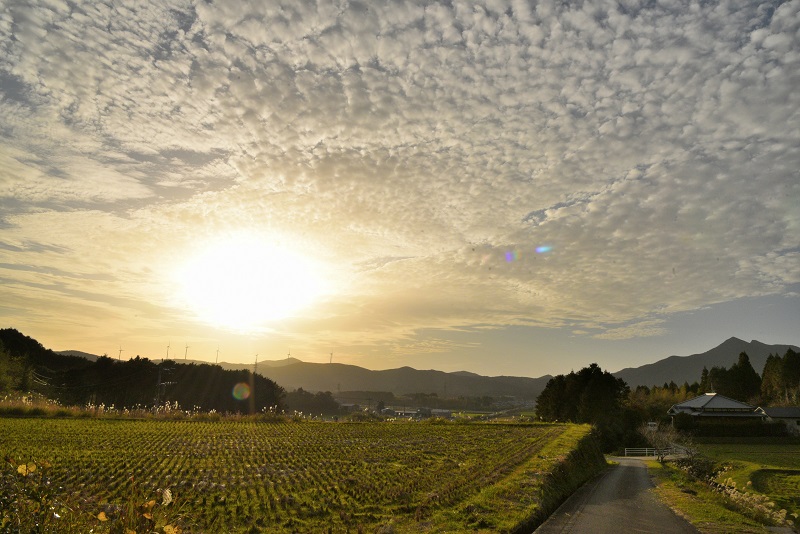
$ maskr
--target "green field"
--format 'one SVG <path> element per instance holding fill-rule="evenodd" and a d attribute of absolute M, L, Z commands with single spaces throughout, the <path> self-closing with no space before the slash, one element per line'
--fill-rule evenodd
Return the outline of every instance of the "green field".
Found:
<path fill-rule="evenodd" d="M 379 528 L 386 532 L 507 531 L 536 515 L 549 474 L 589 432 L 588 426 L 564 425 L 484 424 L 257 422 L 229 421 L 146 421 L 87 419 L 5 419 L 0 419 L 0 452 L 6 459 L 1 497 L 12 503 L 14 493 L 44 495 L 63 520 L 92 525 L 96 532 L 109 531 L 114 522 L 135 516 L 147 516 L 138 523 L 161 532 L 168 525 L 199 532 L 372 532 Z M 165 488 L 170 490 L 173 502 L 162 506 Z"/>
<path fill-rule="evenodd" d="M 707 438 L 698 441 L 697 446 L 702 454 L 731 467 L 721 476 L 733 478 L 739 489 L 758 492 L 767 496 L 780 508 L 786 509 L 789 514 L 798 514 L 792 518 L 796 521 L 800 513 L 800 440 L 789 438 L 776 438 L 735 438 L 717 439 Z"/>

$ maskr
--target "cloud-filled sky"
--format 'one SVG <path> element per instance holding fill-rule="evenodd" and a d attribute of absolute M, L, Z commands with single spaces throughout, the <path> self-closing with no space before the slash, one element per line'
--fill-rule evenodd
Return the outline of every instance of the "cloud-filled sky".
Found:
<path fill-rule="evenodd" d="M 16 328 L 52 348 L 161 358 L 170 344 L 172 356 L 245 362 L 294 356 L 307 361 L 336 361 L 373 368 L 412 367 L 532 376 L 569 371 L 595 361 L 612 371 L 673 355 L 706 351 L 731 336 L 771 343 L 800 343 L 800 2 L 622 1 L 618 2 L 416 1 L 86 2 L 0 2 L 0 326 Z"/>

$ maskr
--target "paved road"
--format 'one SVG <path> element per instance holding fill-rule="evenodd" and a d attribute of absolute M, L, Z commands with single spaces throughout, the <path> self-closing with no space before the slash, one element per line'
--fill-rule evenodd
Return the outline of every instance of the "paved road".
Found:
<path fill-rule="evenodd" d="M 612 458 L 620 464 L 609 468 L 598 478 L 586 484 L 573 495 L 542 525 L 534 532 L 538 534 L 573 533 L 611 533 L 615 534 L 640 533 L 699 533 L 696 529 L 685 520 L 676 515 L 665 505 L 659 501 L 650 490 L 653 486 L 648 476 L 645 464 L 639 460 L 631 458 Z"/>

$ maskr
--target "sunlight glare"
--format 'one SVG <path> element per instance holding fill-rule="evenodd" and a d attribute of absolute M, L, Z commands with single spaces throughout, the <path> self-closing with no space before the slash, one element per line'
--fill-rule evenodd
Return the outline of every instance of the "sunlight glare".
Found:
<path fill-rule="evenodd" d="M 260 236 L 244 233 L 220 239 L 210 244 L 189 260 L 177 274 L 177 284 L 180 290 L 182 302 L 197 314 L 198 318 L 213 325 L 240 332 L 250 332 L 258 330 L 266 324 L 293 316 L 315 302 L 325 291 L 324 283 L 319 266 L 307 257 Z"/>

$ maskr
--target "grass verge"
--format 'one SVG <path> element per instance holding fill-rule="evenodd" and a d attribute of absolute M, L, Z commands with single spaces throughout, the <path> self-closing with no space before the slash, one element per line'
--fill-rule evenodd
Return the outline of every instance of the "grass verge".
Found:
<path fill-rule="evenodd" d="M 646 461 L 649 473 L 656 485 L 655 491 L 659 498 L 678 514 L 686 519 L 701 532 L 705 534 L 752 533 L 766 533 L 771 531 L 767 527 L 730 508 L 726 498 L 719 493 L 712 491 L 706 483 L 692 479 L 684 472 L 670 464 L 662 464 L 655 459 Z"/>
<path fill-rule="evenodd" d="M 775 503 L 776 507 L 787 510 L 789 519 L 797 523 L 800 518 L 800 441 L 796 438 L 752 438 L 720 439 L 706 438 L 697 442 L 697 447 L 703 455 L 726 466 L 726 472 L 719 478 L 731 478 L 737 487 L 762 494 Z"/>
<path fill-rule="evenodd" d="M 539 453 L 499 483 L 486 488 L 456 508 L 442 511 L 434 516 L 430 532 L 449 532 L 462 531 L 466 528 L 473 532 L 485 532 L 528 533 L 535 529 L 569 496 L 584 483 L 607 466 L 598 441 L 588 425 L 571 425 L 559 437 L 549 442 Z"/>

